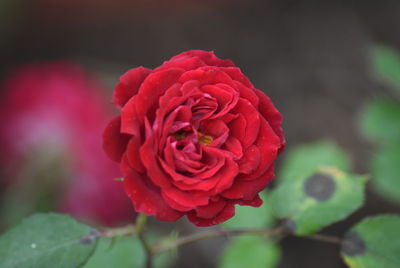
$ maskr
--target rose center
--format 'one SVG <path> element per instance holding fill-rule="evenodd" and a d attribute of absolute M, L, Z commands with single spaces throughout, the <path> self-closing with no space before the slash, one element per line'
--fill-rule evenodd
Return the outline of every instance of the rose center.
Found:
<path fill-rule="evenodd" d="M 198 132 L 198 136 L 199 140 L 198 141 L 200 144 L 208 146 L 209 145 L 213 142 L 213 138 L 210 136 L 202 134 L 204 133 Z"/>

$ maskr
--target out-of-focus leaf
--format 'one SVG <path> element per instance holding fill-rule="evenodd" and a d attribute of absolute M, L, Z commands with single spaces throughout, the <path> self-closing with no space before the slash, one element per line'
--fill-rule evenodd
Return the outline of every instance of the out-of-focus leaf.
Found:
<path fill-rule="evenodd" d="M 392 100 L 386 100 L 382 99 L 378 100 L 372 101 L 367 104 L 362 112 L 361 119 L 361 129 L 366 136 L 372 141 L 376 142 L 380 144 L 388 144 L 392 143 L 396 141 L 400 141 L 400 103 Z"/>
<path fill-rule="evenodd" d="M 373 177 L 372 184 L 377 191 L 384 197 L 393 201 L 400 203 L 400 141 L 390 145 L 382 147 L 374 156 L 372 160 L 372 171 Z"/>
<path fill-rule="evenodd" d="M 269 194 L 265 190 L 259 194 L 264 202 L 261 207 L 241 206 L 236 206 L 235 214 L 236 215 L 229 220 L 221 224 L 223 227 L 232 229 L 239 228 L 261 228 L 270 227 L 274 224 L 275 220 L 270 203 L 269 198 L 270 200 Z"/>
<path fill-rule="evenodd" d="M 389 83 L 396 88 L 400 90 L 400 55 L 398 51 L 394 49 L 384 45 L 378 45 L 374 47 L 374 51 L 372 59 L 372 66 L 375 72 L 383 79 Z"/>
<path fill-rule="evenodd" d="M 279 174 L 279 180 L 296 179 L 300 176 L 304 175 L 308 175 L 315 171 L 318 167 L 325 166 L 333 166 L 344 171 L 348 171 L 350 168 L 350 162 L 348 157 L 335 143 L 328 141 L 322 141 L 320 142 L 312 143 L 304 145 L 301 145 L 291 150 L 288 154 Z"/>
<path fill-rule="evenodd" d="M 271 268 L 276 267 L 281 255 L 279 247 L 274 242 L 263 237 L 257 236 L 242 236 L 233 238 L 227 246 L 221 256 L 219 263 L 219 268 L 257 268 L 261 267 L 266 268 Z"/>
<path fill-rule="evenodd" d="M 59 156 L 57 152 L 47 149 L 47 151 L 35 151 L 25 160 L 23 168 L 20 169 L 20 173 L 10 185 L 4 191 L 0 208 L 0 217 L 6 226 L 11 226 L 22 220 L 23 218 L 36 212 L 43 213 L 56 210 L 58 203 L 57 201 L 65 190 L 69 175 L 66 168 L 66 164 L 67 160 Z"/>
<path fill-rule="evenodd" d="M 271 200 L 273 210 L 277 217 L 288 220 L 288 226 L 296 235 L 309 235 L 333 223 L 341 220 L 345 218 L 357 209 L 363 204 L 366 178 L 362 176 L 345 173 L 333 167 L 321 167 L 312 174 L 304 175 L 299 174 L 298 179 L 283 180 L 272 193 Z"/>
<path fill-rule="evenodd" d="M 396 215 L 381 215 L 364 219 L 350 230 L 345 237 L 342 243 L 341 255 L 348 266 L 352 268 L 375 268 L 379 267 L 390 268 L 396 268 L 400 267 L 400 216 Z"/>
<path fill-rule="evenodd" d="M 52 214 L 37 214 L 24 220 L 18 225 L 0 236 L 0 259 L 2 268 L 34 268 L 59 267 L 64 268 L 77 267 L 86 261 L 93 251 L 97 242 L 98 232 L 90 227 L 76 221 L 69 216 L 66 215 Z"/>
<path fill-rule="evenodd" d="M 113 241 L 109 238 L 101 238 L 94 254 L 82 268 L 102 268 L 117 267 L 121 268 L 134 267 L 144 267 L 145 261 L 145 252 L 138 238 L 133 236 L 129 237 L 123 237 L 113 238 L 116 240 Z"/>
<path fill-rule="evenodd" d="M 120 268 L 145 267 L 146 254 L 140 241 L 136 236 L 131 236 L 127 237 L 117 237 L 113 240 L 109 238 L 101 238 L 94 254 L 82 268 L 105 268 L 116 267 Z M 154 262 L 155 267 L 164 268 L 169 266 L 171 259 L 167 252 L 155 257 Z M 159 237 L 150 232 L 152 240 Z"/>

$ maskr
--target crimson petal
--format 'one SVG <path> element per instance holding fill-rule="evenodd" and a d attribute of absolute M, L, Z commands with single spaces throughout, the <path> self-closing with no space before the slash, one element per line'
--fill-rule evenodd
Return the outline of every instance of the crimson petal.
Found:
<path fill-rule="evenodd" d="M 132 97 L 138 92 L 139 88 L 146 77 L 150 74 L 152 70 L 143 67 L 140 67 L 129 70 L 125 74 L 121 76 L 120 81 L 115 90 L 112 99 L 112 103 L 122 108 L 128 101 Z"/>
<path fill-rule="evenodd" d="M 107 126 L 103 133 L 103 148 L 107 155 L 113 160 L 117 162 L 120 162 L 122 156 L 126 149 L 128 143 L 131 136 L 126 134 L 122 134 L 120 131 L 121 125 L 121 117 L 119 116 L 111 120 L 111 121 Z"/>

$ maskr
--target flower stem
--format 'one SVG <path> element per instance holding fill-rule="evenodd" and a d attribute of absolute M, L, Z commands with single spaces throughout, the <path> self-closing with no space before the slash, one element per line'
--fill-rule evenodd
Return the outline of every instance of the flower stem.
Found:
<path fill-rule="evenodd" d="M 119 236 L 126 236 L 137 235 L 143 246 L 146 252 L 146 268 L 153 268 L 153 257 L 163 252 L 177 248 L 193 242 L 223 236 L 233 236 L 246 234 L 255 235 L 262 235 L 270 237 L 276 237 L 290 235 L 285 224 L 281 224 L 272 229 L 234 229 L 230 230 L 220 229 L 195 233 L 179 237 L 174 240 L 167 238 L 160 240 L 159 242 L 152 246 L 144 236 L 144 232 L 147 219 L 147 216 L 143 214 L 139 214 L 136 221 L 136 225 L 130 225 L 105 231 L 101 233 L 102 236 L 111 238 Z M 341 241 L 340 237 L 329 236 L 321 234 L 316 234 L 303 237 L 305 238 L 338 245 Z"/>
<path fill-rule="evenodd" d="M 319 241 L 334 244 L 341 244 L 342 240 L 338 237 L 325 235 L 319 234 L 315 234 L 310 236 L 304 237 L 310 239 Z"/>
<path fill-rule="evenodd" d="M 123 227 L 110 229 L 100 232 L 100 235 L 104 237 L 112 238 L 116 237 L 125 236 L 137 235 L 137 230 L 135 225 L 129 224 L 131 225 L 128 225 Z"/>
<path fill-rule="evenodd" d="M 136 228 L 138 237 L 142 244 L 142 245 L 146 252 L 146 268 L 152 268 L 153 266 L 153 251 L 151 246 L 145 237 L 144 233 L 145 227 L 147 220 L 147 216 L 144 214 L 140 213 L 137 218 L 136 221 Z"/>
<path fill-rule="evenodd" d="M 190 234 L 186 236 L 183 236 L 171 242 L 171 241 L 162 240 L 153 247 L 153 254 L 156 255 L 163 252 L 194 242 L 210 238 L 213 238 L 223 236 L 232 236 L 244 234 L 261 235 L 269 236 L 271 237 L 280 235 L 285 232 L 285 227 L 279 226 L 273 229 L 246 229 L 224 230 L 224 229 L 209 231 Z"/>

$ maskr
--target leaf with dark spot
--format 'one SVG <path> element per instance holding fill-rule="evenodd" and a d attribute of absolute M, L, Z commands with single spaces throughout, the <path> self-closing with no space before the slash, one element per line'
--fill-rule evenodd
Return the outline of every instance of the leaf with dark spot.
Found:
<path fill-rule="evenodd" d="M 319 168 L 313 172 L 309 173 L 298 174 L 298 178 L 289 178 L 278 183 L 271 195 L 270 203 L 277 218 L 286 220 L 293 226 L 292 231 L 298 235 L 309 235 L 333 223 L 341 220 L 345 218 L 357 209 L 363 204 L 366 178 L 362 176 L 346 173 L 336 168 L 324 166 Z"/>
<path fill-rule="evenodd" d="M 363 220 L 354 226 L 345 236 L 342 243 L 341 255 L 348 266 L 352 268 L 374 268 L 378 267 L 391 268 L 396 268 L 400 267 L 400 215 L 380 215 L 378 216 L 370 217 Z"/>
<path fill-rule="evenodd" d="M 355 256 L 360 255 L 365 253 L 366 249 L 365 243 L 359 235 L 355 232 L 349 232 L 344 238 L 342 242 L 342 251 L 341 249 L 342 254 L 350 256 Z"/>
<path fill-rule="evenodd" d="M 336 185 L 335 181 L 332 176 L 324 174 L 317 173 L 307 179 L 304 185 L 304 190 L 305 194 L 321 202 L 327 200 L 332 196 L 336 189 Z"/>

